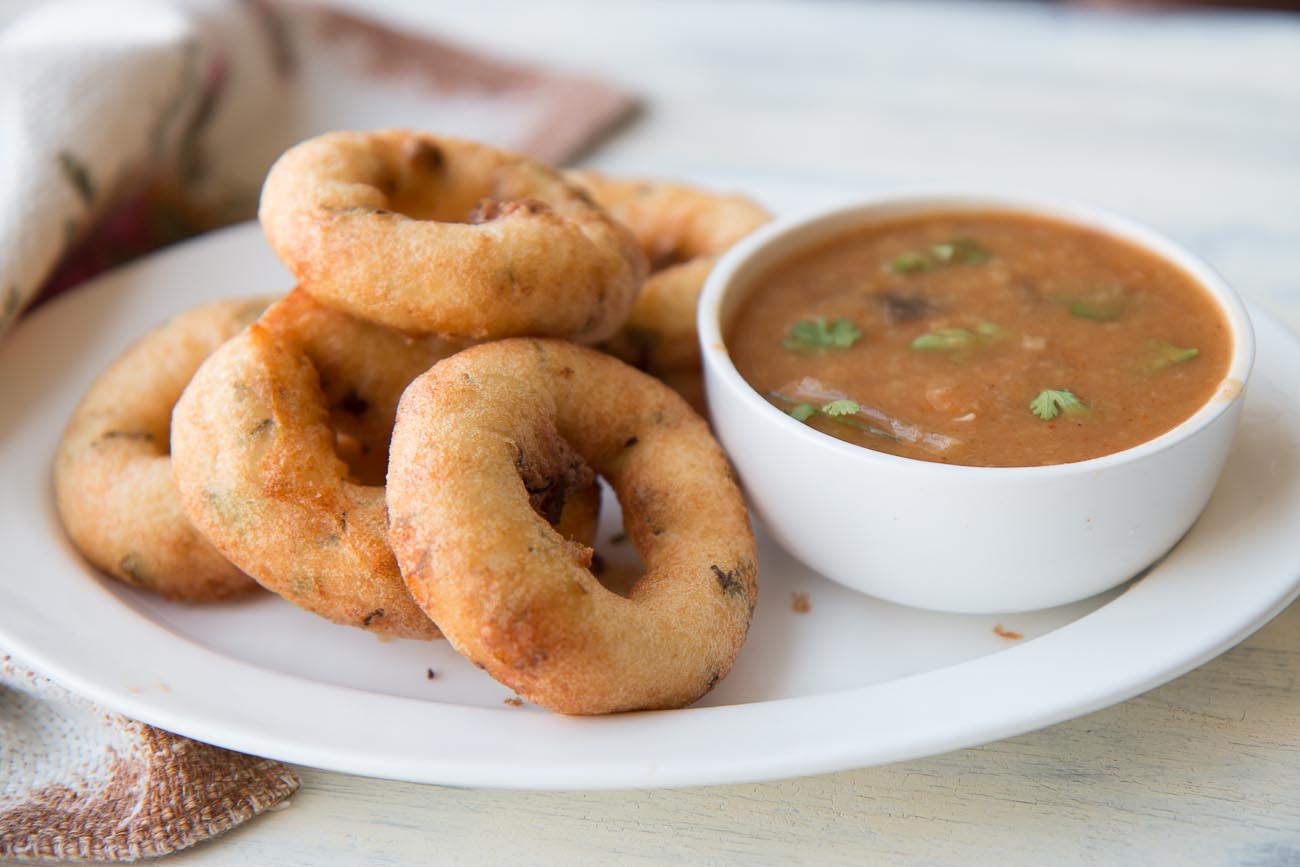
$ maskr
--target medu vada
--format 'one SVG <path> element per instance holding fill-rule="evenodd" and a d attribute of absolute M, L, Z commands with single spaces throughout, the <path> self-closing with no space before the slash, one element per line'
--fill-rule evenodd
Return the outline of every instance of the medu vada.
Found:
<path fill-rule="evenodd" d="M 706 693 L 728 672 L 748 630 L 757 595 L 755 545 L 744 504 L 729 463 L 702 420 L 667 386 L 606 354 L 560 340 L 514 339 L 467 348 L 415 380 L 402 396 L 391 445 L 388 477 L 389 537 L 413 599 L 437 622 L 455 649 L 531 702 L 571 715 L 686 706 Z M 538 468 L 577 461 L 587 463 L 608 481 L 623 507 L 625 530 L 647 567 L 626 598 L 605 589 L 590 570 L 591 549 L 559 535 L 529 508 L 525 477 Z"/>
<path fill-rule="evenodd" d="M 395 637 L 434 638 L 439 634 L 433 622 L 410 600 L 387 541 L 384 484 L 388 442 L 399 396 L 409 381 L 461 346 L 439 338 L 414 339 L 326 307 L 297 289 L 218 351 L 201 367 L 175 409 L 172 436 L 173 464 L 181 501 L 189 517 L 224 555 L 263 585 L 300 607 L 331 620 Z M 532 502 L 566 531 L 579 536 L 593 532 L 600 493 L 593 474 L 578 467 L 557 486 L 535 486 Z"/>
<path fill-rule="evenodd" d="M 708 408 L 702 370 L 685 369 L 663 371 L 653 375 L 676 392 L 699 414 L 704 418 L 708 418 Z"/>
<path fill-rule="evenodd" d="M 737 241 L 771 219 L 770 212 L 745 196 L 720 194 L 681 184 L 633 179 L 617 179 L 589 171 L 567 171 L 564 177 L 584 190 L 619 221 L 628 226 L 649 260 L 651 272 L 621 330 L 600 348 L 652 374 L 699 369 L 701 364 L 696 327 L 696 310 L 701 289 L 717 258 Z"/>
<path fill-rule="evenodd" d="M 647 271 L 644 256 L 628 231 L 553 169 L 529 158 L 468 141 L 403 130 L 332 133 L 306 140 L 285 152 L 272 167 L 262 189 L 259 217 L 270 245 L 307 290 L 328 305 L 409 333 L 450 335 L 478 339 L 537 334 L 594 343 L 613 335 L 626 317 Z"/>
<path fill-rule="evenodd" d="M 70 540 L 94 566 L 130 585 L 150 590 L 175 601 L 204 602 L 237 596 L 255 589 L 258 585 L 227 560 L 192 525 L 182 510 L 172 476 L 169 443 L 171 410 L 194 373 L 211 353 L 260 314 L 271 299 L 217 301 L 185 312 L 145 335 L 121 354 L 90 386 L 68 423 L 57 450 L 53 473 L 57 507 Z"/>

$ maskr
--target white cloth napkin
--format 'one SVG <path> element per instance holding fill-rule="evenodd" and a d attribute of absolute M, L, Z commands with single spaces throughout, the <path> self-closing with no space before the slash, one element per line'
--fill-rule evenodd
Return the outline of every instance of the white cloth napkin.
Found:
<path fill-rule="evenodd" d="M 624 92 L 591 79 L 498 61 L 427 36 L 404 33 L 323 7 L 274 5 L 266 0 L 83 0 L 45 7 L 14 22 L 0 37 L 0 334 L 43 292 L 56 291 L 104 268 L 187 235 L 252 215 L 263 175 L 275 157 L 293 142 L 327 130 L 406 126 L 468 136 L 558 162 L 570 157 L 630 112 L 634 103 Z"/>
<path fill-rule="evenodd" d="M 172 241 L 253 214 L 261 181 L 274 156 L 301 138 L 331 129 L 407 126 L 472 137 L 560 162 L 587 145 L 634 108 L 629 96 L 598 81 L 501 62 L 424 35 L 404 33 L 324 7 L 279 5 L 263 0 L 121 0 L 111 3 L 86 0 L 43 7 L 0 31 L 0 340 L 31 304 L 112 265 Z M 21 665 L 0 650 L 0 859 L 132 860 L 174 851 L 234 826 L 284 800 L 299 785 L 294 775 L 277 763 L 220 750 L 132 721 L 88 703 Z M 26 576 L 0 574 L 0 580 L 26 580 Z"/>

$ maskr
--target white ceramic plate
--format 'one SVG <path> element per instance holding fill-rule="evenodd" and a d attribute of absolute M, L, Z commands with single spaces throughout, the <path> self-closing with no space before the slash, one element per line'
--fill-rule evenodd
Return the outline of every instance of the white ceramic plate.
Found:
<path fill-rule="evenodd" d="M 1296 596 L 1300 569 L 1300 381 L 1300 346 L 1286 329 L 1255 313 L 1259 354 L 1239 437 L 1225 475 L 1206 513 L 1173 553 L 1136 583 L 1101 597 L 1054 610 L 1000 617 L 944 615 L 903 608 L 856 594 L 804 570 L 767 540 L 760 540 L 760 601 L 749 639 L 731 675 L 699 705 L 685 710 L 580 719 L 503 703 L 512 694 L 452 652 L 445 642 L 381 641 L 359 630 L 330 625 L 268 594 L 244 602 L 200 608 L 169 604 L 101 578 L 82 563 L 59 529 L 49 480 L 52 455 L 63 424 L 88 383 L 131 339 L 170 315 L 204 300 L 288 288 L 289 279 L 251 224 L 209 235 L 108 275 L 37 312 L 0 345 L 0 644 L 77 692 L 140 720 L 225 747 L 344 772 L 442 784 L 545 789 L 644 787 L 741 782 L 823 772 L 922 756 L 1002 738 L 1092 711 L 1144 691 L 1203 663 L 1253 632 Z M 768 183 L 754 186 L 777 208 L 821 204 L 843 192 Z M 615 566 L 630 556 L 625 546 L 611 543 L 618 515 L 605 514 L 598 548 Z M 790 603 L 794 592 L 807 594 L 812 611 L 797 614 Z M 1019 642 L 995 635 L 995 625 L 1023 634 Z"/>

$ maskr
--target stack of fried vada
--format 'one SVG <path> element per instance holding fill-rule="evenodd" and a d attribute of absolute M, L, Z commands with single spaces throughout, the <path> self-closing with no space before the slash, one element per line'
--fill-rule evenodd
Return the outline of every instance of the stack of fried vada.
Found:
<path fill-rule="evenodd" d="M 633 233 L 649 262 L 651 272 L 620 330 L 600 346 L 603 350 L 663 380 L 681 394 L 701 415 L 706 413 L 696 315 L 701 290 L 718 257 L 740 239 L 771 219 L 768 211 L 742 195 L 720 195 L 679 184 L 611 178 L 591 171 L 570 171 L 565 177 L 580 187 Z"/>
<path fill-rule="evenodd" d="M 568 714 L 680 707 L 701 697 L 727 673 L 746 635 L 757 594 L 755 544 L 734 474 L 705 422 L 673 388 L 702 405 L 693 308 L 714 257 L 768 216 L 750 201 L 677 187 L 558 172 L 531 159 L 458 139 L 391 130 L 322 135 L 286 151 L 266 179 L 259 214 L 268 241 L 298 281 L 295 289 L 278 301 L 223 302 L 186 313 L 139 341 L 96 381 L 68 425 L 54 466 L 58 505 L 69 536 L 92 564 L 126 582 L 192 603 L 227 598 L 261 586 L 331 621 L 406 639 L 445 636 L 457 651 L 529 701 Z M 646 571 L 625 597 L 606 589 L 592 572 L 592 542 L 600 505 L 599 475 L 612 487 Z"/>

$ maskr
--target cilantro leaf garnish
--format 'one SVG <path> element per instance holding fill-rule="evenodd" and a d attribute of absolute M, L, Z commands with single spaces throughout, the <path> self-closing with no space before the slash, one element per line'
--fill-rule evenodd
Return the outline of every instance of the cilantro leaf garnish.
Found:
<path fill-rule="evenodd" d="M 1069 389 L 1044 389 L 1029 404 L 1030 411 L 1039 418 L 1046 421 L 1054 419 L 1062 412 L 1071 415 L 1088 411 L 1088 406 Z"/>
<path fill-rule="evenodd" d="M 943 328 L 918 336 L 911 341 L 910 348 L 914 350 L 929 351 L 947 351 L 967 348 L 975 343 L 975 335 L 969 330 L 962 328 Z"/>
<path fill-rule="evenodd" d="M 820 354 L 830 349 L 848 349 L 862 336 L 862 332 L 852 321 L 841 316 L 828 323 L 824 316 L 813 319 L 800 321 L 791 326 L 781 344 L 788 350 L 806 354 Z"/>
<path fill-rule="evenodd" d="M 955 244 L 951 243 L 940 243 L 930 247 L 929 252 L 931 259 L 935 262 L 941 264 L 947 264 L 953 261 L 957 254 L 957 248 Z"/>
<path fill-rule="evenodd" d="M 768 394 L 773 399 L 792 405 L 784 412 L 799 422 L 807 423 L 815 417 L 821 416 L 831 421 L 860 430 L 872 435 L 898 441 L 898 436 L 892 432 L 884 430 L 858 416 L 863 407 L 855 401 L 848 399 L 831 400 L 820 407 L 811 404 L 797 401 L 793 398 L 780 392 L 773 391 Z"/>
<path fill-rule="evenodd" d="M 1199 350 L 1194 347 L 1179 347 L 1165 341 L 1152 341 L 1149 345 L 1151 349 L 1151 357 L 1147 364 L 1147 371 L 1154 372 L 1191 360 L 1199 355 Z"/>
<path fill-rule="evenodd" d="M 1097 322 L 1107 322 L 1116 320 L 1123 314 L 1128 303 L 1128 291 L 1122 284 L 1107 284 L 1088 294 L 1068 300 L 1070 314 L 1075 317 L 1087 319 Z"/>
<path fill-rule="evenodd" d="M 914 338 L 909 345 L 911 349 L 921 351 L 955 351 L 967 349 L 980 344 L 988 344 L 1004 336 L 1006 331 L 995 323 L 984 321 L 978 324 L 974 331 L 964 328 L 940 328 Z"/>
<path fill-rule="evenodd" d="M 805 422 L 819 410 L 811 404 L 805 403 L 797 403 L 786 411 L 788 415 L 800 422 Z"/>
<path fill-rule="evenodd" d="M 891 260 L 889 267 L 893 272 L 903 274 L 920 272 L 928 270 L 933 266 L 929 257 L 924 253 L 916 251 L 910 251 Z"/>
<path fill-rule="evenodd" d="M 936 260 L 944 264 L 954 263 L 959 264 L 975 264 L 986 261 L 991 258 L 991 254 L 971 239 L 960 238 L 947 243 L 933 245 L 930 249 L 931 256 Z"/>
<path fill-rule="evenodd" d="M 824 404 L 821 408 L 821 412 L 831 417 L 846 416 L 857 414 L 860 410 L 860 405 L 855 401 L 847 399 L 839 399 Z"/>
<path fill-rule="evenodd" d="M 989 260 L 992 254 L 971 239 L 960 238 L 947 242 L 934 244 L 924 250 L 915 250 L 904 253 L 890 261 L 888 268 L 896 273 L 905 274 L 918 273 L 953 264 L 976 264 Z"/>
<path fill-rule="evenodd" d="M 1069 310 L 1072 316 L 1099 322 L 1113 321 L 1119 317 L 1120 311 L 1112 307 L 1097 306 L 1084 301 L 1076 301 L 1070 305 Z"/>

